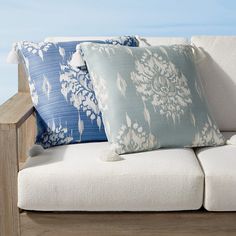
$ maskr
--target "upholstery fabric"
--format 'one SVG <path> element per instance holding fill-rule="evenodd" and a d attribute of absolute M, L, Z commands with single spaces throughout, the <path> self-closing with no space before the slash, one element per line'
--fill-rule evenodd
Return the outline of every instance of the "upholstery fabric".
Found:
<path fill-rule="evenodd" d="M 87 69 L 83 70 L 72 68 L 69 62 L 73 54 L 76 50 L 76 45 L 84 41 L 63 42 L 59 43 L 47 42 L 34 43 L 25 41 L 18 44 L 18 48 L 23 59 L 27 70 L 30 89 L 33 103 L 36 109 L 38 133 L 37 134 L 36 143 L 41 145 L 45 148 L 63 144 L 93 141 L 104 141 L 106 138 L 100 110 L 98 109 L 97 102 L 89 75 Z M 137 46 L 137 40 L 133 37 L 126 36 L 97 42 L 100 43 L 111 43 L 132 46 Z"/>
<path fill-rule="evenodd" d="M 100 36 L 88 36 L 90 37 L 82 36 L 72 36 L 68 37 L 64 36 L 64 37 L 62 36 L 60 37 L 47 37 L 43 40 L 46 42 L 55 42 L 53 43 L 62 42 L 79 41 L 98 41 L 96 40 L 104 41 L 108 39 L 112 39 L 116 37 L 112 37 L 106 36 L 108 37 Z"/>
<path fill-rule="evenodd" d="M 118 154 L 129 153 L 157 149 L 161 147 L 181 147 L 212 146 L 224 144 L 224 139 L 209 112 L 197 73 L 195 68 L 194 57 L 191 46 L 185 45 L 179 45 L 139 48 L 134 48 L 92 43 L 83 43 L 81 47 L 94 87 L 100 109 L 102 112 L 105 128 L 108 139 L 115 147 Z"/>
<path fill-rule="evenodd" d="M 99 157 L 110 145 L 106 142 L 100 142 L 98 143 L 83 143 L 70 145 L 59 146 L 44 150 L 46 151 L 39 156 L 28 159 L 25 165 L 18 175 L 18 206 L 23 209 L 29 210 L 50 211 L 161 211 L 192 210 L 201 208 L 203 199 L 203 189 L 204 177 L 194 152 L 190 149 L 166 149 L 147 152 L 123 155 L 124 160 L 114 163 L 100 161 Z"/>
<path fill-rule="evenodd" d="M 202 62 L 198 64 L 198 71 L 202 79 L 210 109 L 212 110 L 212 112 L 221 131 L 236 131 L 236 92 L 236 69 L 235 65 L 236 59 L 236 47 L 234 46 L 236 43 L 236 36 L 194 36 L 191 40 L 192 44 L 202 48 L 205 52 L 205 58 L 200 61 Z"/>
<path fill-rule="evenodd" d="M 236 163 L 236 146 L 232 145 L 227 145 L 219 147 L 203 148 L 199 149 L 196 153 L 205 175 L 204 207 L 210 211 L 236 211 L 236 173 L 235 169 Z"/>
<path fill-rule="evenodd" d="M 164 45 L 183 44 L 188 44 L 190 43 L 188 39 L 183 37 L 152 37 L 136 36 L 137 39 L 140 47 L 153 46 Z M 78 41 L 105 40 L 115 38 L 113 37 L 109 37 L 99 36 L 101 37 L 95 36 L 97 37 L 49 37 L 45 38 L 45 41 L 50 42 L 63 42 L 74 41 Z"/>
<path fill-rule="evenodd" d="M 136 36 L 139 42 L 139 46 L 141 47 L 152 46 L 166 45 L 181 44 L 188 44 L 190 43 L 187 38 L 181 37 L 150 37 Z"/>

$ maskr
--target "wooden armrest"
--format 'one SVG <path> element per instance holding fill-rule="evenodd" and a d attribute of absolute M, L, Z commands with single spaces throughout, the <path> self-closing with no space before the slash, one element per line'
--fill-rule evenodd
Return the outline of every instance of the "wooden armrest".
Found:
<path fill-rule="evenodd" d="M 31 99 L 30 94 L 26 93 L 17 93 L 15 95 L 2 105 L 0 107 L 0 130 L 8 130 L 11 128 L 15 127 L 19 128 L 27 119 L 32 113 L 33 113 L 34 109 Z"/>
<path fill-rule="evenodd" d="M 26 154 L 24 148 L 31 143 L 32 143 L 34 134 L 34 128 L 35 124 L 33 119 L 30 118 L 34 110 L 30 95 L 27 93 L 18 93 L 15 95 L 1 106 L 0 107 L 0 210 L 1 208 L 0 217 L 0 235 L 16 236 L 20 235 L 19 218 L 19 210 L 17 207 L 17 177 L 19 169 L 19 161 L 21 158 L 21 153 Z M 30 136 L 29 133 L 33 133 Z"/>

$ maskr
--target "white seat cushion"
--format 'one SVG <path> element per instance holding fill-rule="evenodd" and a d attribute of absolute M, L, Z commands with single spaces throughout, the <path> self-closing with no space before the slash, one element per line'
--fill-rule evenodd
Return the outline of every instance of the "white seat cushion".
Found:
<path fill-rule="evenodd" d="M 169 149 L 124 155 L 125 160 L 117 162 L 102 162 L 99 157 L 104 150 L 108 148 L 108 142 L 94 143 L 78 144 L 55 147 L 47 150 L 39 156 L 28 159 L 23 170 L 20 171 L 18 177 L 18 206 L 23 209 L 29 210 L 56 211 L 156 211 L 189 210 L 201 208 L 202 203 L 204 178 L 203 174 L 193 150 L 189 149 Z"/>
<path fill-rule="evenodd" d="M 236 211 L 236 146 L 228 145 L 223 146 L 207 148 L 198 149 L 196 153 L 201 164 L 203 170 L 205 174 L 205 189 L 204 206 L 207 210 L 212 211 Z"/>
<path fill-rule="evenodd" d="M 196 36 L 191 39 L 192 44 L 193 44 L 204 49 L 207 54 L 205 58 L 199 63 L 198 68 L 199 73 L 202 79 L 206 94 L 209 103 L 209 107 L 211 110 L 219 126 L 220 130 L 225 131 L 236 131 L 236 65 L 235 67 L 236 59 L 236 36 Z"/>

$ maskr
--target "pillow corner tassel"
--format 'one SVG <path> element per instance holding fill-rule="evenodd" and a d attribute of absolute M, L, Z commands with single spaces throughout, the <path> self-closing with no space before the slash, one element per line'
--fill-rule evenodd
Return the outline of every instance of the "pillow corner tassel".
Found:
<path fill-rule="evenodd" d="M 19 64 L 20 60 L 19 59 L 18 51 L 18 47 L 17 43 L 14 43 L 11 50 L 8 55 L 6 61 L 8 64 Z"/>
<path fill-rule="evenodd" d="M 79 47 L 77 45 L 76 50 L 77 51 L 73 54 L 71 59 L 69 63 L 72 68 L 83 68 L 85 66 L 85 62 L 81 54 Z"/>
<path fill-rule="evenodd" d="M 201 47 L 197 47 L 197 46 L 193 44 L 190 46 L 192 46 L 194 57 L 196 64 L 199 64 L 206 59 L 207 55 L 203 48 Z"/>
<path fill-rule="evenodd" d="M 233 135 L 231 138 L 226 141 L 227 146 L 228 145 L 232 145 L 236 146 L 236 135 Z"/>
<path fill-rule="evenodd" d="M 120 157 L 122 156 L 118 154 L 116 150 L 117 150 L 112 144 L 110 147 L 102 152 L 100 156 L 100 160 L 104 161 L 105 162 L 112 162 L 124 160 L 124 158 Z"/>

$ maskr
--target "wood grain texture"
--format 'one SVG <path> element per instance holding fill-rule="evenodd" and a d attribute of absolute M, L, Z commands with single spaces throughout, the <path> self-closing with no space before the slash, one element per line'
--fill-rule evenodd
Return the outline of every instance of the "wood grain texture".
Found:
<path fill-rule="evenodd" d="M 29 93 L 29 87 L 28 80 L 24 65 L 23 64 L 19 64 L 18 67 L 18 92 L 22 92 Z"/>
<path fill-rule="evenodd" d="M 18 154 L 19 162 L 21 163 L 25 162 L 26 158 L 27 158 L 26 154 L 30 147 L 34 144 L 36 133 L 36 120 L 34 115 L 32 114 L 18 129 Z"/>
<path fill-rule="evenodd" d="M 14 127 L 18 127 L 32 114 L 34 109 L 32 103 L 31 99 L 30 94 L 26 93 L 18 93 L 15 95 L 3 104 L 0 107 L 0 129 L 3 130 L 7 130 Z"/>
<path fill-rule="evenodd" d="M 42 236 L 124 236 L 225 236 L 236 236 L 236 213 L 212 213 L 201 211 L 197 211 L 195 212 L 155 213 L 47 213 L 25 212 L 21 213 L 21 236 L 31 236 L 35 235 Z"/>
<path fill-rule="evenodd" d="M 16 126 L 11 128 L 8 130 L 0 130 L 0 236 L 18 236 L 20 232 L 19 217 L 19 210 L 17 207 L 17 179 L 18 167 L 17 134 L 17 130 Z"/>
<path fill-rule="evenodd" d="M 20 236 L 19 210 L 17 206 L 17 178 L 19 167 L 19 157 L 20 153 L 23 153 L 23 149 L 32 141 L 32 135 L 26 136 L 34 132 L 31 130 L 33 127 L 33 118 L 28 121 L 26 120 L 33 114 L 33 108 L 30 96 L 28 93 L 18 93 L 1 106 L 0 107 L 0 236 Z M 20 127 L 25 121 L 27 123 Z M 22 145 L 20 149 L 18 147 Z"/>

